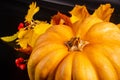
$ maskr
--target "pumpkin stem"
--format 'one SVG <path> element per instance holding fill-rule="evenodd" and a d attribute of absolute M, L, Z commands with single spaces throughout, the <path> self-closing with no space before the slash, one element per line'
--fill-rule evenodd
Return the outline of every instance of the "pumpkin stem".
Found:
<path fill-rule="evenodd" d="M 83 51 L 84 46 L 86 46 L 89 42 L 88 41 L 84 41 L 82 40 L 78 37 L 73 37 L 75 38 L 71 38 L 71 40 L 66 42 L 65 44 L 68 48 L 69 51 Z"/>

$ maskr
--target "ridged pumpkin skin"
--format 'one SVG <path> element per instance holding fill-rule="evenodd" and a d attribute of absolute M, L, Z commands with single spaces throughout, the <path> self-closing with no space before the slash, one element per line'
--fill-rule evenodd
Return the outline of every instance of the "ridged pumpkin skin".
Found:
<path fill-rule="evenodd" d="M 54 25 L 48 29 L 45 33 L 40 36 L 37 41 L 28 61 L 27 67 L 28 69 L 28 74 L 30 78 L 30 80 L 120 80 L 120 29 L 114 24 L 110 22 L 105 22 L 97 18 L 93 21 L 92 15 L 81 23 L 80 25 L 79 21 L 75 23 L 72 27 L 65 25 Z M 90 18 L 91 20 L 88 19 Z M 89 23 L 88 25 L 86 24 Z"/>

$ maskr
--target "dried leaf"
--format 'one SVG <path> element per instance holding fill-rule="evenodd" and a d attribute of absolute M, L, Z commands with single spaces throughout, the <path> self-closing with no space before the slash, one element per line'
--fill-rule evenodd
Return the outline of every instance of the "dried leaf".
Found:
<path fill-rule="evenodd" d="M 34 15 L 39 11 L 39 7 L 36 7 L 36 2 L 31 2 L 33 3 L 29 5 L 30 10 L 29 8 L 27 15 L 25 17 L 25 22 L 28 22 L 26 21 L 31 22 L 32 20 Z"/>
<path fill-rule="evenodd" d="M 101 4 L 99 8 L 94 11 L 93 15 L 103 20 L 104 21 L 109 21 L 112 14 L 114 10 L 115 9 L 110 7 L 112 6 L 109 4 Z"/>
<path fill-rule="evenodd" d="M 6 42 L 10 42 L 15 40 L 16 38 L 17 40 L 18 33 L 18 32 L 14 34 L 13 35 L 1 37 L 0 39 Z"/>
<path fill-rule="evenodd" d="M 17 43 L 19 45 L 24 49 L 28 47 L 27 46 L 30 42 L 32 37 L 31 37 L 33 33 L 33 30 L 31 29 L 28 30 L 27 29 L 24 35 L 21 36 L 23 37 L 18 38 Z"/>
<path fill-rule="evenodd" d="M 26 54 L 30 54 L 32 51 L 32 47 L 30 46 L 26 46 L 28 47 L 24 49 L 22 48 L 15 48 L 16 51 L 21 52 Z"/>
<path fill-rule="evenodd" d="M 84 19 L 90 15 L 85 6 L 75 5 L 75 6 L 70 12 L 71 16 L 72 15 L 70 19 L 71 19 L 72 23 L 73 23 L 79 20 L 79 21 L 83 21 Z"/>
<path fill-rule="evenodd" d="M 72 24 L 70 19 L 71 18 L 66 15 L 59 12 L 57 14 L 53 16 L 51 20 L 51 24 L 56 25 L 64 24 L 65 25 L 72 26 Z"/>

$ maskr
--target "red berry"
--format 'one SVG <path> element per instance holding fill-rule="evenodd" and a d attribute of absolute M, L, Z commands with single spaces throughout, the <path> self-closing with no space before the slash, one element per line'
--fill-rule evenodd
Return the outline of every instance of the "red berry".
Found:
<path fill-rule="evenodd" d="M 24 58 L 20 57 L 16 59 L 15 62 L 16 66 L 22 70 L 25 70 L 26 68 L 27 59 L 26 61 Z"/>
<path fill-rule="evenodd" d="M 17 60 L 16 58 L 15 63 L 18 64 L 19 62 L 18 58 Z"/>
<path fill-rule="evenodd" d="M 24 27 L 24 24 L 22 23 L 20 23 L 18 27 L 18 31 L 19 30 Z"/>
<path fill-rule="evenodd" d="M 26 66 L 25 64 L 22 64 L 18 67 L 22 70 L 25 70 Z"/>
<path fill-rule="evenodd" d="M 16 59 L 15 62 L 15 63 L 18 68 L 20 64 L 19 59 Z"/>
<path fill-rule="evenodd" d="M 24 60 L 21 56 L 19 59 L 18 57 L 15 61 L 16 64 L 20 64 L 24 62 Z"/>
<path fill-rule="evenodd" d="M 22 70 L 24 70 L 26 68 L 26 64 L 24 63 L 25 61 L 21 56 L 19 59 L 18 57 L 15 61 L 16 66 L 20 68 Z"/>
<path fill-rule="evenodd" d="M 25 60 L 21 57 L 17 59 L 20 61 L 18 62 L 23 63 L 24 61 Z"/>

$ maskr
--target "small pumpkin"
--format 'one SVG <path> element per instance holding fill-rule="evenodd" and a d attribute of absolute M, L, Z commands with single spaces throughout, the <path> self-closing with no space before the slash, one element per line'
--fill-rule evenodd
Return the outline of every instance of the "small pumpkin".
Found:
<path fill-rule="evenodd" d="M 102 12 L 103 14 L 106 10 L 110 11 L 110 14 L 105 14 L 104 15 L 104 19 L 103 16 L 101 19 L 100 15 L 96 15 L 99 13 L 99 9 L 101 10 L 101 8 L 102 7 L 98 8 L 93 15 L 84 16 L 83 18 L 78 18 L 77 21 L 73 21 L 72 26 L 67 25 L 63 24 L 56 24 L 51 26 L 46 32 L 39 36 L 39 37 L 36 42 L 27 64 L 28 73 L 30 80 L 120 80 L 120 31 L 119 27 L 115 24 L 109 21 L 113 9 L 109 8 L 108 9 L 108 4 L 106 9 L 102 8 Z M 105 7 L 105 5 L 101 6 Z M 105 17 L 107 15 L 109 16 Z M 73 15 L 75 18 L 74 14 Z"/>

